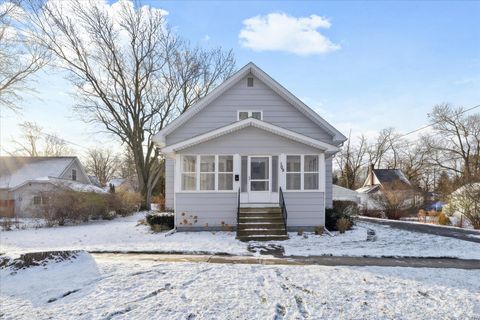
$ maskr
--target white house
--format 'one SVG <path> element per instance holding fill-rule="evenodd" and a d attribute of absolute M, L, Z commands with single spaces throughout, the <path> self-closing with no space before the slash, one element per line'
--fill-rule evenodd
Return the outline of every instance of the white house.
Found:
<path fill-rule="evenodd" d="M 286 235 L 286 228 L 312 228 L 325 223 L 325 207 L 332 207 L 332 157 L 347 138 L 253 63 L 249 63 L 154 136 L 154 140 L 166 158 L 166 207 L 173 208 L 176 214 L 176 225 L 179 230 L 237 229 L 237 236 L 242 239 L 283 239 Z"/>
<path fill-rule="evenodd" d="M 58 187 L 82 191 L 88 191 L 103 192 L 103 190 L 93 185 L 86 174 L 83 167 L 77 157 L 0 157 L 0 216 L 9 216 L 30 217 L 36 206 L 48 201 L 41 195 Z"/>

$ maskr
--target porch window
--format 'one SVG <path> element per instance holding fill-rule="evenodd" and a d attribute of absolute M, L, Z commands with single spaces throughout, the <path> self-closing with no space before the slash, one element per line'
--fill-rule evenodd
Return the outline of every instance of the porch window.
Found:
<path fill-rule="evenodd" d="M 200 156 L 200 190 L 215 190 L 215 156 L 211 155 L 213 156 Z"/>
<path fill-rule="evenodd" d="M 218 165 L 218 190 L 233 190 L 233 156 L 219 156 Z"/>
<path fill-rule="evenodd" d="M 300 190 L 301 188 L 301 156 L 299 155 L 290 155 L 288 156 L 287 157 L 287 171 L 286 175 L 287 181 L 286 189 L 289 190 Z"/>
<path fill-rule="evenodd" d="M 234 173 L 233 168 L 233 155 L 185 155 L 181 157 L 181 191 L 229 191 L 233 190 Z"/>
<path fill-rule="evenodd" d="M 192 191 L 196 190 L 196 171 L 197 173 L 196 166 L 196 156 L 183 156 L 182 167 L 182 190 L 188 191 Z"/>
<path fill-rule="evenodd" d="M 319 186 L 319 159 L 318 155 L 304 155 L 304 190 L 317 190 Z"/>
<path fill-rule="evenodd" d="M 320 175 L 319 170 L 319 155 L 287 155 L 287 170 L 286 176 L 287 180 L 286 189 L 289 190 L 319 190 L 319 179 Z"/>

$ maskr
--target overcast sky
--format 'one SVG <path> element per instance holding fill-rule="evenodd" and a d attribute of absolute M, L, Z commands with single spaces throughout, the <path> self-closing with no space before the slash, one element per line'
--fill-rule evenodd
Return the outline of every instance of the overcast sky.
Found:
<path fill-rule="evenodd" d="M 234 49 L 238 69 L 250 61 L 254 62 L 344 133 L 375 135 L 375 131 L 390 126 L 396 127 L 402 133 L 421 127 L 428 122 L 427 115 L 433 105 L 444 102 L 470 107 L 480 103 L 480 1 L 400 2 L 381 1 L 329 2 L 282 2 L 272 1 L 259 3 L 252 1 L 232 2 L 144 1 L 142 2 L 168 11 L 167 21 L 182 36 L 203 46 L 220 46 Z M 116 146 L 111 137 L 97 134 L 99 128 L 80 122 L 72 111 L 73 101 L 69 95 L 70 87 L 62 74 L 47 70 L 37 75 L 36 94 L 25 96 L 22 115 L 2 110 L 0 128 L 0 142 L 3 148 L 10 149 L 9 143 L 18 133 L 18 123 L 35 120 L 46 132 L 54 133 L 80 146 L 89 147 L 96 144 Z"/>

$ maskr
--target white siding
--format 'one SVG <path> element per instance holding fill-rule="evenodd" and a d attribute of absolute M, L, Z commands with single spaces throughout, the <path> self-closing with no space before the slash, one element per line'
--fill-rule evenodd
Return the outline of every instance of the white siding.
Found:
<path fill-rule="evenodd" d="M 237 218 L 237 192 L 227 193 L 186 193 L 178 192 L 176 195 L 176 227 L 183 229 L 200 229 L 210 227 L 222 227 L 222 222 L 236 228 Z M 184 224 L 184 219 L 187 219 L 187 225 Z M 196 224 L 194 221 L 196 216 Z"/>
<path fill-rule="evenodd" d="M 254 82 L 254 87 L 247 87 L 245 77 L 222 95 L 212 102 L 201 111 L 165 138 L 168 145 L 179 142 L 237 121 L 237 110 L 257 110 L 263 112 L 263 120 L 273 124 L 305 135 L 328 143 L 332 143 L 332 135 L 325 131 L 259 80 L 255 77 Z"/>
<path fill-rule="evenodd" d="M 287 227 L 312 227 L 321 225 L 325 225 L 324 192 L 284 192 L 284 197 L 288 215 Z"/>
<path fill-rule="evenodd" d="M 174 207 L 174 172 L 175 160 L 171 159 L 166 159 L 165 164 L 165 207 L 169 209 L 173 209 Z"/>
<path fill-rule="evenodd" d="M 285 138 L 255 127 L 248 127 L 231 133 L 191 147 L 178 152 L 184 154 L 210 154 L 214 153 L 223 154 L 243 154 L 247 155 L 260 154 L 278 154 L 282 153 L 299 154 L 317 154 L 322 152 L 322 151 L 295 141 Z"/>
<path fill-rule="evenodd" d="M 76 170 L 76 181 L 80 182 L 81 183 L 85 183 L 89 184 L 91 183 L 88 177 L 84 174 L 83 175 L 83 171 L 80 166 L 79 162 L 75 161 L 63 172 L 63 173 L 59 178 L 65 179 L 72 180 L 72 169 Z"/>
<path fill-rule="evenodd" d="M 333 168 L 332 167 L 332 156 L 325 158 L 325 171 L 326 169 L 325 175 L 326 179 L 325 192 L 325 196 L 326 208 L 333 208 L 333 193 L 332 186 L 333 182 L 332 173 Z"/>

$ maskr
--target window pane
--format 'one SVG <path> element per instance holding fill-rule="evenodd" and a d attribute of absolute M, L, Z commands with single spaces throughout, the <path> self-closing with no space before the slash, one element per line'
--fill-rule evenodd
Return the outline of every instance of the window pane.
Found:
<path fill-rule="evenodd" d="M 254 191 L 268 191 L 268 181 L 251 181 L 251 190 Z"/>
<path fill-rule="evenodd" d="M 304 171 L 307 172 L 318 172 L 318 156 L 314 155 L 305 155 L 304 158 Z"/>
<path fill-rule="evenodd" d="M 218 178 L 219 179 L 218 184 L 218 189 L 221 190 L 232 190 L 233 188 L 233 174 L 229 173 L 219 173 Z"/>
<path fill-rule="evenodd" d="M 252 118 L 259 119 L 257 120 L 262 120 L 261 117 L 262 119 L 261 114 L 261 112 L 252 112 Z"/>
<path fill-rule="evenodd" d="M 200 172 L 215 172 L 215 156 L 200 156 Z"/>
<path fill-rule="evenodd" d="M 200 176 L 200 190 L 215 190 L 215 173 L 211 173 L 205 174 L 206 173 L 201 173 Z"/>
<path fill-rule="evenodd" d="M 267 157 L 252 157 L 250 161 L 250 165 L 251 177 L 252 180 L 259 179 L 259 180 L 264 179 L 268 179 L 269 177 L 269 158 Z"/>
<path fill-rule="evenodd" d="M 318 189 L 319 181 L 319 174 L 317 173 L 305 173 L 304 176 L 304 189 L 307 190 L 316 190 Z"/>
<path fill-rule="evenodd" d="M 239 120 L 243 120 L 248 118 L 248 112 L 239 112 Z"/>
<path fill-rule="evenodd" d="M 185 172 L 196 172 L 196 156 L 184 156 L 183 159 L 183 164 L 182 171 Z"/>
<path fill-rule="evenodd" d="M 301 180 L 301 174 L 299 173 L 287 173 L 287 190 L 300 190 Z"/>
<path fill-rule="evenodd" d="M 287 172 L 300 172 L 301 170 L 301 156 L 287 156 Z"/>
<path fill-rule="evenodd" d="M 233 156 L 219 156 L 219 172 L 233 172 Z"/>
<path fill-rule="evenodd" d="M 241 159 L 241 192 L 247 192 L 247 188 L 248 162 L 248 157 L 246 156 L 242 156 Z"/>
<path fill-rule="evenodd" d="M 194 173 L 183 173 L 182 176 L 182 190 L 188 190 L 186 191 L 196 190 L 196 174 Z"/>

